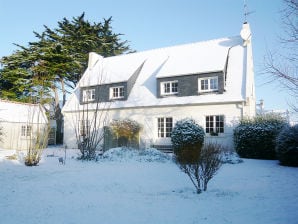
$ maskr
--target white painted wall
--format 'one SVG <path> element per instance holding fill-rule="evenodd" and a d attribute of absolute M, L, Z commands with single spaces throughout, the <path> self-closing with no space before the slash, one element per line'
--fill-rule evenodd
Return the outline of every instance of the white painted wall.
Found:
<path fill-rule="evenodd" d="M 205 116 L 210 115 L 225 115 L 225 133 L 221 134 L 218 136 L 206 136 L 206 141 L 215 141 L 224 145 L 230 148 L 233 148 L 233 128 L 243 113 L 242 102 L 237 103 L 222 104 L 214 105 L 208 104 L 202 105 L 184 106 L 162 107 L 131 108 L 133 109 L 126 108 L 109 110 L 106 126 L 112 119 L 131 119 L 140 123 L 143 127 L 141 134 L 141 147 L 146 147 L 149 143 L 154 144 L 162 144 L 164 145 L 171 144 L 170 138 L 158 138 L 157 133 L 158 129 L 157 117 L 173 117 L 173 123 L 184 118 L 192 118 L 205 129 Z M 76 113 L 72 113 L 66 112 L 64 117 L 65 121 L 64 143 L 70 148 L 77 148 L 75 133 L 75 128 L 77 125 L 75 121 L 79 119 Z M 90 119 L 94 112 L 90 112 L 89 119 Z"/>
<path fill-rule="evenodd" d="M 3 133 L 2 140 L 0 143 L 0 148 L 6 149 L 23 150 L 27 150 L 29 146 L 35 142 L 36 142 L 36 136 L 37 136 L 36 132 L 43 133 L 47 134 L 46 133 L 48 129 L 48 125 L 46 124 L 30 124 L 32 127 L 32 131 L 33 135 L 31 137 L 27 137 L 21 136 L 21 130 L 23 125 L 28 125 L 28 123 L 19 123 L 5 122 L 1 122 L 1 125 L 3 129 Z"/>

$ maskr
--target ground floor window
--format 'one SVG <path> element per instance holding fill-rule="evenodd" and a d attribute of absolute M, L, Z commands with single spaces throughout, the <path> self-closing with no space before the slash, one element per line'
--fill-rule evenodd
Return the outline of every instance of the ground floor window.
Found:
<path fill-rule="evenodd" d="M 173 128 L 173 118 L 171 117 L 160 117 L 162 118 L 158 118 L 158 137 L 161 138 L 166 138 L 171 137 L 171 133 Z"/>
<path fill-rule="evenodd" d="M 79 131 L 80 129 L 80 134 L 81 136 L 85 136 L 86 137 L 90 135 L 90 121 L 88 120 L 81 120 L 80 122 L 80 126 Z"/>
<path fill-rule="evenodd" d="M 22 125 L 21 130 L 21 136 L 24 137 L 30 137 L 31 136 L 31 132 L 32 128 L 31 125 Z"/>
<path fill-rule="evenodd" d="M 206 133 L 213 134 L 224 133 L 224 116 L 222 115 L 212 115 L 210 116 L 206 116 Z"/>

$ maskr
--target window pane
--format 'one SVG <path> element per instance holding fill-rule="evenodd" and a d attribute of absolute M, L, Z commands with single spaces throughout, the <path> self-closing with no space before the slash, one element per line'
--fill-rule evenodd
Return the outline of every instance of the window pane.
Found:
<path fill-rule="evenodd" d="M 166 137 L 171 137 L 172 127 L 172 118 L 166 118 Z"/>
<path fill-rule="evenodd" d="M 173 93 L 177 93 L 178 91 L 178 82 L 173 82 L 172 85 L 172 91 Z"/>
<path fill-rule="evenodd" d="M 218 79 L 217 78 L 214 78 L 210 79 L 210 89 L 213 90 L 217 90 L 218 88 Z"/>
<path fill-rule="evenodd" d="M 205 80 L 201 80 L 201 90 L 208 90 L 208 80 L 207 79 Z"/>
<path fill-rule="evenodd" d="M 124 97 L 124 87 L 120 87 L 119 90 L 119 97 Z"/>
<path fill-rule="evenodd" d="M 170 83 L 165 83 L 165 93 L 170 93 Z"/>
<path fill-rule="evenodd" d="M 168 117 L 169 118 L 158 118 L 158 137 L 164 138 L 165 137 L 171 137 L 171 134 L 173 126 L 173 119 Z"/>
<path fill-rule="evenodd" d="M 26 136 L 26 126 L 22 126 L 21 129 L 21 136 Z"/>
<path fill-rule="evenodd" d="M 31 126 L 27 126 L 27 131 L 26 129 L 27 133 L 26 132 L 27 136 L 30 136 L 31 132 Z"/>
<path fill-rule="evenodd" d="M 164 118 L 158 118 L 158 137 L 164 137 Z"/>
<path fill-rule="evenodd" d="M 91 92 L 91 100 L 94 100 L 95 98 L 95 89 L 92 89 Z"/>

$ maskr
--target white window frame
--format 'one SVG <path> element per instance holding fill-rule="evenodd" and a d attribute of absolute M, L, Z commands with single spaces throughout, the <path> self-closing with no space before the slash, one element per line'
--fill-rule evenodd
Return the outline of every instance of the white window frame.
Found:
<path fill-rule="evenodd" d="M 169 81 L 161 82 L 160 85 L 161 95 L 174 95 L 178 93 L 178 80 L 173 80 L 175 81 Z M 173 89 L 173 84 L 177 84 L 176 91 L 173 91 L 174 87 Z M 167 85 L 169 85 L 169 91 L 166 91 L 165 85 L 169 84 Z"/>
<path fill-rule="evenodd" d="M 114 87 L 110 87 L 110 99 L 123 99 L 125 96 L 125 90 L 124 86 L 116 86 Z M 116 90 L 117 88 L 117 91 L 115 95 L 114 92 L 115 94 L 114 90 Z M 122 92 L 121 90 L 122 88 Z"/>
<path fill-rule="evenodd" d="M 95 88 L 91 89 L 87 89 L 83 90 L 83 95 L 82 93 L 83 97 L 82 95 L 83 99 L 83 102 L 87 102 L 94 101 L 95 99 Z"/>
<path fill-rule="evenodd" d="M 215 135 L 221 134 L 225 133 L 225 116 L 223 115 L 206 115 L 205 118 L 205 130 L 206 134 Z M 211 120 L 212 117 L 212 122 Z"/>
<path fill-rule="evenodd" d="M 169 138 L 171 137 L 171 133 L 173 129 L 173 118 L 171 117 L 159 117 L 157 118 L 158 132 L 158 138 Z M 169 125 L 170 124 L 172 125 Z"/>
<path fill-rule="evenodd" d="M 30 125 L 22 125 L 21 128 L 21 137 L 25 138 L 27 137 L 31 137 L 32 131 L 32 126 Z"/>
<path fill-rule="evenodd" d="M 199 92 L 211 92 L 218 91 L 218 78 L 217 76 L 213 76 L 211 77 L 199 78 L 198 81 Z M 217 88 L 211 88 L 211 80 L 216 80 Z M 207 80 L 207 89 L 202 89 L 201 87 L 201 83 L 202 81 L 206 82 Z"/>

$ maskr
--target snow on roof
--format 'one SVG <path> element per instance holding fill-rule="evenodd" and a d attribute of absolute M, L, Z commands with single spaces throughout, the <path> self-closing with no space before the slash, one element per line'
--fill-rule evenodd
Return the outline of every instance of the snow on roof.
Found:
<path fill-rule="evenodd" d="M 8 101 L 4 100 L 0 100 L 0 121 L 4 122 L 25 123 L 46 123 L 47 121 L 44 110 L 39 104 L 32 104 L 16 102 Z"/>
<path fill-rule="evenodd" d="M 111 108 L 134 107 L 175 105 L 194 104 L 218 102 L 244 101 L 245 97 L 245 78 L 243 74 L 244 70 L 244 54 L 243 39 L 239 36 L 217 39 L 213 40 L 182 45 L 157 49 L 105 58 L 100 57 L 93 67 L 87 69 L 84 74 L 78 85 L 79 87 L 83 87 L 127 81 L 135 71 L 139 68 L 142 63 L 144 64 L 127 100 L 125 101 L 116 101 L 112 103 Z M 227 73 L 227 91 L 223 94 L 215 94 L 195 96 L 177 97 L 157 98 L 157 79 L 160 78 L 184 75 L 224 71 L 228 56 L 229 58 Z M 68 102 L 62 110 L 76 110 L 70 104 L 77 104 L 79 94 L 75 92 L 69 101 L 77 100 L 76 103 Z"/>

